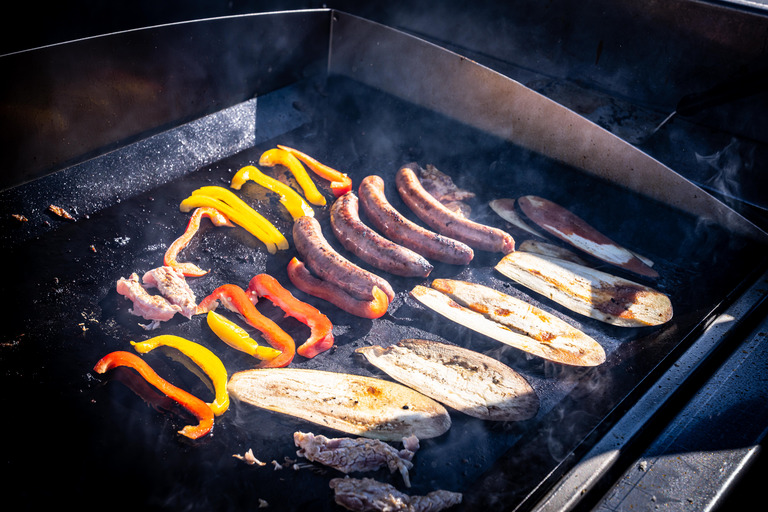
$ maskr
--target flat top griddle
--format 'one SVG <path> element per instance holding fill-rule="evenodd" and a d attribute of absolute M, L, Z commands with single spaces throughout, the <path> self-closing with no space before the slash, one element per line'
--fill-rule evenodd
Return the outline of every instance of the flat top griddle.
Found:
<path fill-rule="evenodd" d="M 14 469 L 4 485 L 32 508 L 70 503 L 150 510 L 232 510 L 257 507 L 261 498 L 275 510 L 337 510 L 328 481 L 340 473 L 314 465 L 300 469 L 248 466 L 232 456 L 251 449 L 261 461 L 297 459 L 291 434 L 298 430 L 337 436 L 335 432 L 236 402 L 217 422 L 212 435 L 193 444 L 176 434 L 185 418 L 153 409 L 130 389 L 131 371 L 98 376 L 91 369 L 100 357 L 114 350 L 130 350 L 130 343 L 158 334 L 176 334 L 207 345 L 220 356 L 231 373 L 253 367 L 251 359 L 224 346 L 206 327 L 203 315 L 187 320 L 177 316 L 156 331 L 146 333 L 128 311 L 130 303 L 115 292 L 116 280 L 160 266 L 167 245 L 184 231 L 188 218 L 177 206 L 193 189 L 205 185 L 225 185 L 243 165 L 256 164 L 262 152 L 279 144 L 294 146 L 351 175 L 356 186 L 369 173 L 384 177 L 389 200 L 401 211 L 409 213 L 394 190 L 394 172 L 406 162 L 431 163 L 477 194 L 472 210 L 474 219 L 509 230 L 519 242 L 527 238 L 495 215 L 487 205 L 490 199 L 536 193 L 566 206 L 621 243 L 654 260 L 661 277 L 652 285 L 671 296 L 676 317 L 663 327 L 643 329 L 621 329 L 579 317 L 515 285 L 492 269 L 502 255 L 479 253 L 467 267 L 437 265 L 432 275 L 484 283 L 551 311 L 595 338 L 609 354 L 605 364 L 594 369 L 572 368 L 539 360 L 439 318 L 407 295 L 412 286 L 430 281 L 387 276 L 398 294 L 386 316 L 374 321 L 359 319 L 293 289 L 284 271 L 295 249 L 269 256 L 258 241 L 241 229 L 218 229 L 206 224 L 183 255 L 213 272 L 189 282 L 200 299 L 225 282 L 244 286 L 257 273 L 268 272 L 299 297 L 319 307 L 335 324 L 336 347 L 310 361 L 297 356 L 292 366 L 386 377 L 353 355 L 357 347 L 374 344 L 389 345 L 403 338 L 423 338 L 453 343 L 494 356 L 527 377 L 543 404 L 534 420 L 493 424 L 451 412 L 453 427 L 442 437 L 424 441 L 414 460 L 409 493 L 422 494 L 440 488 L 466 493 L 460 510 L 506 510 L 518 506 L 539 483 L 563 465 L 600 428 L 699 334 L 711 316 L 766 267 L 757 243 L 689 215 L 420 107 L 340 76 L 308 79 L 259 98 L 253 145 L 159 183 L 95 211 L 88 211 L 88 196 L 79 204 L 59 204 L 81 214 L 75 222 L 52 217 L 36 232 L 28 232 L 9 245 L 5 293 L 8 298 L 1 355 L 6 466 Z M 56 197 L 63 181 L 71 186 L 120 187 L 126 184 L 105 161 L 123 157 L 133 176 L 156 180 L 154 140 L 147 140 L 2 194 L 4 213 L 24 213 L 44 206 L 25 198 Z M 212 393 L 183 363 L 160 352 L 144 357 L 162 376 L 204 398 Z M 253 183 L 240 191 L 290 237 L 291 219 L 277 201 Z M 258 307 L 299 339 L 307 334 L 306 328 L 266 303 Z M 173 148 L 185 145 L 184 126 L 156 135 Z M 326 209 L 314 209 L 329 240 L 333 243 Z M 371 476 L 402 486 L 400 478 L 383 470 Z M 12 223 L 2 229 L 14 240 Z"/>

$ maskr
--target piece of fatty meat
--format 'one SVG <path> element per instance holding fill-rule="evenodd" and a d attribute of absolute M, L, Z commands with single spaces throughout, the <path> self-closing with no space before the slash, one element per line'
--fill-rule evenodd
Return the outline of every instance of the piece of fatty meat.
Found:
<path fill-rule="evenodd" d="M 386 466 L 393 474 L 396 470 L 401 474 L 406 487 L 410 487 L 409 471 L 413 466 L 412 459 L 418 447 L 418 438 L 411 436 L 403 440 L 404 447 L 401 451 L 378 439 L 356 438 L 329 438 L 322 435 L 315 435 L 311 433 L 295 432 L 294 437 L 295 445 L 300 448 L 297 452 L 299 456 L 335 469 L 344 473 L 375 471 Z"/>
<path fill-rule="evenodd" d="M 436 490 L 422 496 L 410 496 L 399 491 L 392 485 L 368 478 L 358 479 L 346 477 L 332 479 L 329 485 L 334 490 L 336 503 L 348 510 L 359 512 L 437 512 L 451 507 L 461 503 L 463 497 L 461 493 L 444 490 Z"/>
<path fill-rule="evenodd" d="M 150 294 L 141 284 L 137 273 L 132 273 L 129 278 L 121 278 L 117 281 L 116 288 L 117 292 L 130 300 L 133 304 L 131 309 L 129 310 L 131 314 L 150 320 L 151 324 L 139 324 L 146 329 L 151 330 L 159 327 L 160 322 L 169 320 L 177 313 L 182 311 L 181 307 L 171 303 L 163 296 Z"/>

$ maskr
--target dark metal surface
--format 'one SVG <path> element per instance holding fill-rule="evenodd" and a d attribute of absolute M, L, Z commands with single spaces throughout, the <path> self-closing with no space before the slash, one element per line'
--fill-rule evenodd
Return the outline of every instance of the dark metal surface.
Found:
<path fill-rule="evenodd" d="M 659 329 L 619 329 L 579 318 L 512 285 L 492 270 L 500 255 L 479 254 L 469 267 L 438 266 L 431 277 L 451 277 L 482 282 L 526 299 L 568 320 L 601 342 L 609 356 L 605 365 L 591 369 L 574 369 L 539 361 L 435 317 L 408 297 L 408 289 L 422 281 L 390 278 L 398 293 L 388 315 L 374 322 L 355 319 L 297 293 L 327 311 L 336 326 L 337 348 L 312 360 L 296 359 L 295 366 L 377 374 L 353 356 L 354 349 L 365 344 L 389 344 L 407 336 L 443 340 L 491 354 L 529 378 L 543 402 L 537 418 L 516 424 L 489 424 L 452 413 L 454 425 L 444 437 L 423 442 L 411 477 L 415 494 L 441 488 L 465 492 L 464 510 L 503 510 L 527 505 L 541 484 L 568 470 L 607 428 L 703 333 L 708 322 L 762 274 L 766 264 L 760 243 L 536 153 L 417 104 L 409 103 L 345 77 L 318 74 L 231 108 L 115 150 L 3 194 L 3 215 L 26 214 L 35 225 L 9 224 L 3 233 L 25 230 L 8 251 L 12 270 L 4 289 L 15 301 L 3 312 L 7 323 L 1 350 L 3 406 L 13 420 L 4 422 L 0 435 L 14 441 L 4 454 L 14 473 L 3 482 L 33 508 L 71 503 L 103 503 L 113 509 L 228 510 L 257 507 L 261 497 L 277 510 L 335 510 L 327 482 L 334 472 L 247 466 L 231 456 L 252 449 L 260 460 L 296 458 L 291 433 L 300 429 L 335 435 L 296 421 L 236 404 L 218 420 L 212 436 L 201 443 L 185 443 L 175 432 L 184 420 L 148 407 L 120 381 L 96 376 L 90 369 L 108 351 L 130 348 L 128 342 L 148 337 L 114 288 L 116 279 L 160 265 L 166 246 L 182 232 L 188 216 L 178 211 L 178 203 L 199 185 L 227 185 L 234 172 L 277 143 L 295 146 L 350 174 L 356 183 L 367 174 L 380 174 L 390 186 L 388 197 L 405 212 L 394 191 L 393 174 L 404 161 L 432 163 L 478 195 L 473 215 L 481 221 L 510 229 L 486 207 L 488 199 L 534 193 L 560 202 L 620 242 L 653 259 L 662 277 L 655 285 L 673 298 L 675 320 Z M 225 281 L 245 285 L 254 273 L 269 272 L 286 285 L 285 267 L 293 251 L 271 256 L 243 230 L 204 229 L 187 253 L 214 272 L 191 283 L 200 298 Z M 205 327 L 203 318 L 170 321 L 161 331 L 204 342 L 221 355 L 230 371 L 248 368 L 253 362 L 223 347 Z M 189 370 L 158 353 L 150 361 L 162 374 L 202 395 L 209 392 Z M 290 232 L 291 219 L 256 186 L 243 188 L 244 197 L 261 207 L 285 234 Z M 69 465 L 41 494 L 39 473 L 50 453 Z M 49 197 L 65 197 L 78 218 L 74 223 L 45 215 Z M 223 152 L 198 150 L 208 142 L 200 135 L 216 129 L 235 139 L 253 127 L 247 141 L 221 140 Z M 74 185 L 108 190 L 104 204 L 90 210 L 91 196 L 60 194 Z M 177 154 L 189 144 L 195 157 L 186 162 L 167 161 L 162 144 Z M 299 324 L 284 321 L 297 338 L 304 332 Z M 375 476 L 399 484 L 398 478 L 382 471 Z M 327 209 L 317 213 L 327 230 Z M 157 166 L 171 170 L 158 180 Z M 276 319 L 283 315 L 262 305 Z"/>

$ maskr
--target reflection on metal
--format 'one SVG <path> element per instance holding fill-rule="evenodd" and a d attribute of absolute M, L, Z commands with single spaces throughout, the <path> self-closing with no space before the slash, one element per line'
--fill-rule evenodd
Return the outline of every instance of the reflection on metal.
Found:
<path fill-rule="evenodd" d="M 462 122 L 569 165 L 573 166 L 673 207 L 719 224 L 734 231 L 764 242 L 768 240 L 766 233 L 694 184 L 658 161 L 585 118 L 515 81 L 459 55 L 396 30 L 349 15 L 335 13 L 331 47 L 330 72 L 349 77 Z"/>

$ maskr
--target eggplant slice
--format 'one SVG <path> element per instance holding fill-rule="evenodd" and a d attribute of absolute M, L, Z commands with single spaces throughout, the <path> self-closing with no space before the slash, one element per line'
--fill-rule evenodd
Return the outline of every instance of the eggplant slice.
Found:
<path fill-rule="evenodd" d="M 228 384 L 229 394 L 238 400 L 260 408 L 288 415 L 326 427 L 350 434 L 392 442 L 414 435 L 420 439 L 435 438 L 446 432 L 451 426 L 450 416 L 444 406 L 432 399 L 406 386 L 386 380 L 350 374 L 316 370 L 288 368 L 250 369 L 233 374 Z"/>
<path fill-rule="evenodd" d="M 600 260 L 628 271 L 650 278 L 658 278 L 658 273 L 632 252 L 612 240 L 590 225 L 584 220 L 563 207 L 549 200 L 537 196 L 530 195 L 517 198 L 517 204 L 528 219 L 550 234 Z"/>
<path fill-rule="evenodd" d="M 486 355 L 458 346 L 420 339 L 406 339 L 384 349 L 377 345 L 359 348 L 355 351 L 361 354 L 372 364 L 397 381 L 422 393 L 453 409 L 473 417 L 494 421 L 519 421 L 533 418 L 539 410 L 539 399 L 531 386 L 522 376 L 506 365 Z"/>
<path fill-rule="evenodd" d="M 570 328 L 561 333 L 551 332 L 551 336 L 541 336 L 537 339 L 522 333 L 520 329 L 513 328 L 488 318 L 485 314 L 473 310 L 460 304 L 447 295 L 437 290 L 417 284 L 411 291 L 411 295 L 424 305 L 449 319 L 486 336 L 530 354 L 555 362 L 575 366 L 596 366 L 605 362 L 605 351 L 595 340 L 576 330 L 578 334 L 572 332 L 573 328 L 558 318 L 526 303 L 521 308 L 534 314 L 524 316 L 511 312 L 504 320 L 522 322 L 527 317 L 528 324 L 536 319 L 543 324 L 559 325 L 564 324 Z M 538 328 L 539 332 L 548 332 L 545 326 Z M 486 309 L 496 308 L 492 305 Z"/>
<path fill-rule="evenodd" d="M 489 205 L 494 212 L 498 214 L 501 218 L 518 228 L 540 238 L 546 238 L 545 235 L 539 232 L 526 223 L 523 219 L 517 212 L 515 208 L 515 199 L 511 198 L 502 198 L 489 201 Z"/>
<path fill-rule="evenodd" d="M 537 293 L 546 297 L 576 313 L 614 325 L 622 327 L 640 327 L 661 325 L 671 320 L 673 313 L 672 305 L 668 296 L 650 287 L 631 281 L 585 266 L 568 261 L 524 252 L 515 252 L 505 256 L 495 267 L 500 273 Z"/>

